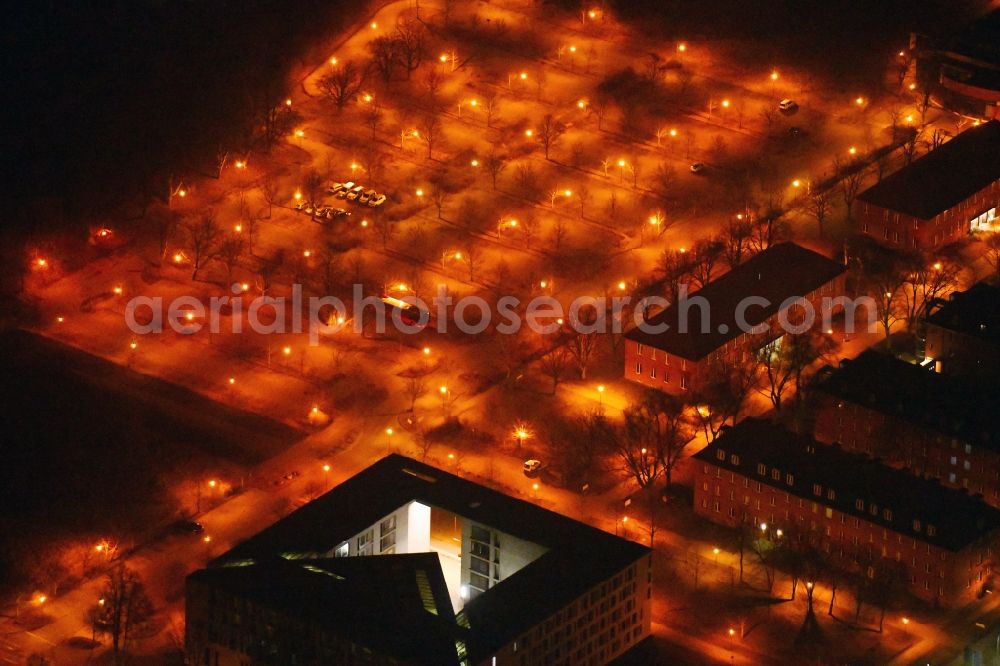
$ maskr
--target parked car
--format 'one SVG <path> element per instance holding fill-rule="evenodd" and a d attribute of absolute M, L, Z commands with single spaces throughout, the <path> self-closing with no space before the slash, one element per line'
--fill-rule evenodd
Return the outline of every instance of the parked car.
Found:
<path fill-rule="evenodd" d="M 327 214 L 328 219 L 334 220 L 343 217 L 349 216 L 352 214 L 350 212 L 342 208 L 332 208 Z"/>
<path fill-rule="evenodd" d="M 314 217 L 326 217 L 328 211 L 332 210 L 332 207 L 324 205 L 317 207 L 314 212 Z"/>
<path fill-rule="evenodd" d="M 197 534 L 203 532 L 204 528 L 201 523 L 194 521 L 188 521 L 180 521 L 174 524 L 173 527 L 176 531 L 191 534 Z"/>
<path fill-rule="evenodd" d="M 364 190 L 364 188 L 361 184 L 353 188 L 347 193 L 346 198 L 351 201 L 357 200 Z"/>
<path fill-rule="evenodd" d="M 346 198 L 347 195 L 350 190 L 355 187 L 355 183 L 349 181 L 343 184 L 343 185 L 335 194 L 336 197 L 342 199 Z"/>
<path fill-rule="evenodd" d="M 302 212 L 303 212 L 309 215 L 313 214 L 315 209 L 315 205 L 311 202 L 309 202 L 302 208 Z"/>
<path fill-rule="evenodd" d="M 362 204 L 366 204 L 371 198 L 378 194 L 374 189 L 368 189 L 363 192 L 357 199 L 358 203 Z"/>
<path fill-rule="evenodd" d="M 300 200 L 295 204 L 294 209 L 294 210 L 298 211 L 302 211 L 305 206 L 306 206 L 308 202 Z"/>
<path fill-rule="evenodd" d="M 524 460 L 523 467 L 523 471 L 526 476 L 530 477 L 537 476 L 541 469 L 542 465 L 540 461 L 535 459 Z"/>
<path fill-rule="evenodd" d="M 386 195 L 377 193 L 367 201 L 367 205 L 370 207 L 377 207 L 383 204 L 386 200 Z"/>
<path fill-rule="evenodd" d="M 793 113 L 798 109 L 798 105 L 795 101 L 786 98 L 781 100 L 778 105 L 780 111 L 788 113 Z"/>
<path fill-rule="evenodd" d="M 697 174 L 705 170 L 705 163 L 697 162 L 690 165 L 690 171 Z"/>
<path fill-rule="evenodd" d="M 342 183 L 334 182 L 327 190 L 330 195 L 335 195 L 342 190 L 345 189 L 346 184 Z"/>

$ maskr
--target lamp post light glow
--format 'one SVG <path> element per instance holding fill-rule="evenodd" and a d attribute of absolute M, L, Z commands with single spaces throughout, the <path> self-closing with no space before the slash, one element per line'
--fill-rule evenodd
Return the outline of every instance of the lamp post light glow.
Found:
<path fill-rule="evenodd" d="M 860 96 L 855 99 L 855 104 L 859 106 L 864 105 L 865 101 L 864 97 Z"/>
<path fill-rule="evenodd" d="M 677 51 L 682 53 L 686 51 L 687 47 L 686 43 L 682 42 L 677 45 Z"/>

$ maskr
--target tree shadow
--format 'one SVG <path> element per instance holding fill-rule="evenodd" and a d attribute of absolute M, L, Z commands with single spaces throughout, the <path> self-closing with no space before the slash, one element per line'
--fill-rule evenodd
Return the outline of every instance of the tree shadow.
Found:
<path fill-rule="evenodd" d="M 802 624 L 797 633 L 793 644 L 802 656 L 818 657 L 822 654 L 826 641 L 824 632 L 820 626 L 813 610 L 809 609 Z"/>

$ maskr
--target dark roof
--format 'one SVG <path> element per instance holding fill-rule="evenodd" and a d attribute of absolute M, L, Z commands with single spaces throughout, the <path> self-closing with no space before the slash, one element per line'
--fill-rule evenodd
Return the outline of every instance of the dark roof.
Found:
<path fill-rule="evenodd" d="M 825 369 L 817 388 L 821 392 L 929 430 L 1000 452 L 1000 429 L 995 416 L 1000 412 L 1000 387 L 971 379 L 939 374 L 928 369 L 898 359 L 890 355 L 869 350 L 852 360 L 845 360 L 837 370 Z"/>
<path fill-rule="evenodd" d="M 909 165 L 893 173 L 859 195 L 858 200 L 924 220 L 928 220 L 965 200 L 1000 178 L 1000 121 L 994 120 L 976 127 L 972 127 Z"/>
<path fill-rule="evenodd" d="M 723 468 L 802 498 L 882 526 L 904 535 L 953 551 L 959 551 L 1000 526 L 1000 512 L 967 494 L 892 468 L 861 455 L 848 452 L 839 447 L 817 443 L 811 436 L 794 434 L 776 423 L 760 419 L 748 418 L 725 432 L 710 445 L 695 455 L 697 459 Z M 822 491 L 820 495 L 813 494 L 813 484 L 820 484 Z M 935 526 L 935 536 L 927 536 L 927 525 Z M 780 470 L 780 480 L 774 480 L 771 474 L 772 469 Z M 757 471 L 761 462 L 767 467 L 763 476 Z M 786 483 L 786 474 L 794 476 L 792 486 Z M 856 500 L 864 500 L 864 510 L 856 507 Z M 886 520 L 883 509 L 891 510 L 891 520 Z M 717 450 L 724 451 L 724 461 L 717 458 Z M 914 521 L 920 521 L 920 531 L 914 530 Z M 878 509 L 875 516 L 869 511 L 873 504 Z M 827 493 L 831 488 L 836 495 L 830 500 Z M 732 454 L 738 455 L 738 464 L 733 463 Z"/>
<path fill-rule="evenodd" d="M 437 553 L 298 560 L 276 558 L 244 566 L 216 567 L 191 573 L 190 580 L 217 589 L 222 589 L 267 608 L 291 614 L 306 623 L 407 663 L 440 666 L 458 663 L 456 639 L 461 640 L 465 630 L 455 624 L 453 611 Z"/>
<path fill-rule="evenodd" d="M 934 302 L 930 316 L 926 320 L 928 324 L 991 342 L 1000 345 L 1000 287 L 993 286 L 980 282 L 964 292 L 954 292 L 948 301 Z"/>
<path fill-rule="evenodd" d="M 773 316 L 786 299 L 804 296 L 844 273 L 846 268 L 841 264 L 813 251 L 790 242 L 784 242 L 772 246 L 708 284 L 702 289 L 688 296 L 688 301 L 702 296 L 710 304 L 709 331 L 701 332 L 701 309 L 693 303 L 686 310 L 685 323 L 681 321 L 681 308 L 674 303 L 652 317 L 646 322 L 650 325 L 668 324 L 669 328 L 661 333 L 647 332 L 636 326 L 626 333 L 626 338 L 689 360 L 699 360 L 743 333 L 737 323 L 736 315 L 737 307 L 743 299 L 753 296 L 766 298 L 770 305 L 763 307 L 752 306 L 746 310 L 745 317 L 751 328 Z M 682 323 L 686 332 L 680 332 Z"/>
<path fill-rule="evenodd" d="M 976 20 L 961 31 L 951 40 L 950 51 L 1000 68 L 1000 9 L 995 9 Z"/>
<path fill-rule="evenodd" d="M 519 500 L 404 456 L 394 454 L 384 458 L 210 563 L 213 567 L 246 560 L 267 560 L 284 553 L 299 556 L 322 556 L 378 520 L 411 501 L 446 510 L 515 537 L 543 546 L 547 552 L 508 578 L 468 602 L 460 613 L 468 619 L 470 632 L 468 645 L 471 656 L 484 658 L 598 584 L 649 553 L 649 549 L 525 501 Z"/>

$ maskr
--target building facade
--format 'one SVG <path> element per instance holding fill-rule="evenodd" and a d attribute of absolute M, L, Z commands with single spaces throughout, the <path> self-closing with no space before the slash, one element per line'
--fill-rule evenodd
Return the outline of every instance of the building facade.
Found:
<path fill-rule="evenodd" d="M 903 249 L 931 250 L 956 241 L 970 233 L 980 231 L 995 231 L 1000 222 L 997 218 L 997 209 L 1000 204 L 1000 121 L 992 121 L 969 129 L 858 195 L 854 203 L 854 218 L 857 230 L 884 244 Z"/>
<path fill-rule="evenodd" d="M 885 466 L 864 457 L 793 434 L 776 425 L 755 419 L 747 419 L 722 435 L 698 454 L 694 498 L 696 513 L 711 521 L 731 527 L 756 530 L 763 525 L 770 540 L 793 538 L 804 541 L 838 567 L 874 578 L 884 571 L 894 571 L 907 590 L 915 596 L 934 603 L 957 605 L 975 598 L 989 586 L 993 576 L 994 544 L 1000 513 L 965 494 Z"/>
<path fill-rule="evenodd" d="M 908 471 L 917 476 L 935 479 L 945 486 L 963 490 L 994 506 L 1000 506 L 1000 429 L 993 423 L 993 416 L 1000 407 L 1000 393 L 994 388 L 936 374 L 928 368 L 907 363 L 885 354 L 867 351 L 855 359 L 843 363 L 840 368 L 824 370 L 814 392 L 815 436 L 820 442 L 833 443 Z"/>
<path fill-rule="evenodd" d="M 1000 378 L 1000 288 L 983 283 L 978 283 L 965 292 L 953 292 L 948 300 L 932 303 L 925 321 L 925 356 L 934 362 L 936 371 L 948 374 L 985 378 Z"/>
<path fill-rule="evenodd" d="M 186 649 L 190 663 L 200 666 L 243 666 L 247 664 L 425 664 L 437 666 L 603 665 L 623 655 L 649 635 L 651 626 L 651 550 L 402 456 L 392 454 L 232 550 L 188 578 Z"/>
<path fill-rule="evenodd" d="M 790 328 L 823 326 L 843 309 L 842 301 L 846 292 L 846 269 L 841 264 L 793 243 L 783 243 L 767 249 L 695 293 L 648 320 L 650 327 L 669 326 L 663 333 L 648 333 L 635 328 L 626 333 L 624 377 L 639 384 L 675 395 L 684 395 L 698 390 L 716 364 L 732 365 L 744 361 L 751 354 L 784 335 Z"/>

